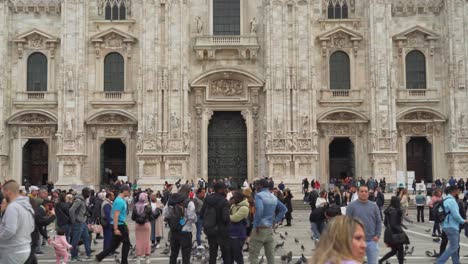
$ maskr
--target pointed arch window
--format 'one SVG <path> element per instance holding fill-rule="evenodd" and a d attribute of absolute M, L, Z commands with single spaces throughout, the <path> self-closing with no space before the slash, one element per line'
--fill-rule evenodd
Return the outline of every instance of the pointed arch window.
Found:
<path fill-rule="evenodd" d="M 129 0 L 104 0 L 103 6 L 104 4 L 105 19 L 108 20 L 125 20 L 127 17 L 127 12 L 130 4 Z"/>
<path fill-rule="evenodd" d="M 112 52 L 107 55 L 104 60 L 104 91 L 124 91 L 124 59 L 122 55 L 116 52 Z"/>
<path fill-rule="evenodd" d="M 27 65 L 27 91 L 47 91 L 48 62 L 47 57 L 43 53 L 37 52 L 31 54 L 28 58 Z"/>
<path fill-rule="evenodd" d="M 406 56 L 405 62 L 406 66 L 406 85 L 407 89 L 426 89 L 426 61 L 425 56 L 422 52 L 415 50 L 409 52 Z"/>
<path fill-rule="evenodd" d="M 347 19 L 348 17 L 348 0 L 328 0 L 327 15 L 329 20 L 330 19 Z"/>
<path fill-rule="evenodd" d="M 342 89 L 340 90 L 346 89 L 350 89 L 350 61 L 349 57 L 345 52 L 341 51 L 336 51 L 330 56 L 329 67 L 330 89 Z"/>
<path fill-rule="evenodd" d="M 240 0 L 213 0 L 213 35 L 240 35 Z"/>

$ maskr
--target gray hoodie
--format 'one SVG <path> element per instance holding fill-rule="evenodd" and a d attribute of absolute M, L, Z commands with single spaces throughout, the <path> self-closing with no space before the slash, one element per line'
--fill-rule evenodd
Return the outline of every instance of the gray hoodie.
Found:
<path fill-rule="evenodd" d="M 86 223 L 87 217 L 87 209 L 85 200 L 83 196 L 81 195 L 76 195 L 75 200 L 71 206 L 69 210 L 69 213 L 72 224 L 79 223 Z"/>
<path fill-rule="evenodd" d="M 0 256 L 6 252 L 10 252 L 11 253 L 20 251 L 30 249 L 31 239 L 31 234 L 34 230 L 35 226 L 34 217 L 34 211 L 27 197 L 20 196 L 8 205 L 4 215 L 0 224 Z"/>

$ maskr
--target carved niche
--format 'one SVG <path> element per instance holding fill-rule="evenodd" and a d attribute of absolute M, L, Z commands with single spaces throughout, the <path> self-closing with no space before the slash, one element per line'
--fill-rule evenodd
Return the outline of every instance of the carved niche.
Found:
<path fill-rule="evenodd" d="M 48 51 L 51 59 L 53 59 L 55 55 L 55 51 L 58 43 L 59 43 L 59 38 L 53 36 L 37 29 L 33 29 L 25 33 L 19 35 L 15 37 L 13 41 L 17 46 L 17 50 L 18 58 L 21 59 L 25 50 L 34 51 Z"/>
<path fill-rule="evenodd" d="M 321 34 L 317 37 L 320 43 L 322 51 L 322 56 L 325 57 L 329 54 L 336 50 L 344 50 L 354 54 L 355 57 L 357 54 L 361 40 L 363 39 L 362 35 L 350 29 L 341 26 L 338 27 L 331 30 Z"/>
<path fill-rule="evenodd" d="M 102 54 L 113 51 L 119 51 L 123 54 L 126 54 L 127 58 L 131 58 L 133 45 L 136 43 L 136 38 L 130 34 L 119 30 L 115 28 L 111 28 L 97 34 L 91 38 L 91 42 L 94 44 L 95 50 L 96 59 L 100 58 Z"/>

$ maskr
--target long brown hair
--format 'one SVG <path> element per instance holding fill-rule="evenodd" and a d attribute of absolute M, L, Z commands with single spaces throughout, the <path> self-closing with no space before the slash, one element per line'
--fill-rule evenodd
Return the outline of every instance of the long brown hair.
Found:
<path fill-rule="evenodd" d="M 352 250 L 353 237 L 358 225 L 364 230 L 364 226 L 362 222 L 355 218 L 347 216 L 335 216 L 327 226 L 320 238 L 318 245 L 315 251 L 315 254 L 311 261 L 312 264 L 323 264 L 327 263 L 332 264 L 339 264 L 344 260 L 354 260 L 362 263 L 363 259 L 355 259 Z"/>

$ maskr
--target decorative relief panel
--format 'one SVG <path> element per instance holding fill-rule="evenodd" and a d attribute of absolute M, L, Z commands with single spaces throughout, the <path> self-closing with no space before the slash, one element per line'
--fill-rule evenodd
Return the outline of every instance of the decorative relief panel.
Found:
<path fill-rule="evenodd" d="M 398 34 L 393 37 L 394 42 L 398 49 L 398 53 L 400 57 L 404 57 L 403 56 L 405 50 L 420 49 L 427 49 L 430 56 L 434 55 L 435 44 L 439 37 L 436 33 L 421 26 L 415 26 Z"/>
<path fill-rule="evenodd" d="M 69 178 L 77 176 L 76 173 L 76 165 L 64 165 L 63 168 L 63 172 L 65 177 Z"/>
<path fill-rule="evenodd" d="M 62 0 L 49 0 L 45 1 L 41 0 L 9 0 L 11 9 L 15 12 L 23 12 L 27 13 L 31 12 L 38 13 L 57 13 L 57 14 L 61 13 L 61 6 Z"/>
<path fill-rule="evenodd" d="M 216 80 L 211 80 L 209 88 L 208 96 L 207 100 L 233 100 L 237 101 L 242 100 L 247 100 L 247 88 L 243 81 L 234 79 L 220 79 Z"/>
<path fill-rule="evenodd" d="M 132 54 L 132 48 L 136 41 L 136 38 L 130 34 L 119 30 L 115 28 L 111 28 L 109 29 L 97 34 L 91 38 L 91 41 L 94 45 L 96 58 L 99 59 L 104 51 L 119 51 L 126 54 L 127 58 L 131 58 Z"/>
<path fill-rule="evenodd" d="M 340 26 L 322 34 L 317 37 L 320 43 L 322 50 L 322 56 L 326 57 L 330 53 L 335 50 L 344 50 L 348 49 L 348 50 L 353 52 L 356 57 L 360 42 L 363 38 L 362 35 L 347 28 Z"/>
<path fill-rule="evenodd" d="M 182 173 L 182 164 L 170 164 L 169 167 L 168 176 L 173 177 L 179 177 L 183 176 Z"/>
<path fill-rule="evenodd" d="M 443 10 L 444 6 L 444 0 L 410 0 L 412 1 L 406 0 L 392 0 L 392 6 L 391 4 L 392 12 L 392 16 L 397 17 L 413 16 L 418 15 L 423 15 L 432 14 L 439 15 L 442 10 Z"/>
<path fill-rule="evenodd" d="M 37 29 L 33 29 L 16 37 L 13 41 L 17 46 L 17 50 L 18 58 L 22 59 L 24 50 L 41 51 L 49 51 L 50 58 L 54 58 L 55 54 L 56 47 L 59 42 L 58 38 Z"/>
<path fill-rule="evenodd" d="M 55 128 L 48 126 L 24 126 L 26 127 L 21 127 L 21 136 L 24 137 L 48 137 L 52 136 L 55 132 Z"/>
<path fill-rule="evenodd" d="M 153 176 L 158 175 L 157 170 L 157 164 L 155 163 L 146 163 L 145 161 L 144 168 L 144 176 Z"/>

